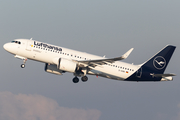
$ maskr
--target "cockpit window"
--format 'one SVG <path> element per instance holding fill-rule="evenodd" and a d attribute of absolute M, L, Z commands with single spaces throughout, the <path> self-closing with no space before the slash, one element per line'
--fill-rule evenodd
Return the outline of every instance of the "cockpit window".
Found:
<path fill-rule="evenodd" d="M 15 41 L 10 42 L 13 43 L 15 43 Z"/>
<path fill-rule="evenodd" d="M 21 42 L 19 41 L 12 41 L 11 43 L 21 44 Z"/>

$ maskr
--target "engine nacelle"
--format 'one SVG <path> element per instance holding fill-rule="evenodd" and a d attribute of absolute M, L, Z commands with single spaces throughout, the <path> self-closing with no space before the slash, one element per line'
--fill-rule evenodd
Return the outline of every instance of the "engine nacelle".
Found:
<path fill-rule="evenodd" d="M 48 65 L 46 62 L 45 66 L 45 70 L 46 72 L 58 75 L 62 75 L 63 71 L 62 71 L 56 68 L 58 67 L 55 65 L 50 65 L 52 64 Z"/>
<path fill-rule="evenodd" d="M 164 77 L 160 80 L 163 81 L 172 81 L 173 79 L 174 78 L 170 76 L 168 77 Z"/>
<path fill-rule="evenodd" d="M 74 73 L 76 69 L 77 65 L 77 63 L 76 63 L 71 60 L 65 59 L 63 58 L 59 58 L 57 65 L 57 68 L 62 71 L 65 71 Z"/>

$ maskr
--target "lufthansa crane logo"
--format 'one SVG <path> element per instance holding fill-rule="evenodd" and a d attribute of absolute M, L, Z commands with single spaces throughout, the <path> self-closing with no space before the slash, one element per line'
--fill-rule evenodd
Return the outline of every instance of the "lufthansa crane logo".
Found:
<path fill-rule="evenodd" d="M 154 59 L 153 64 L 155 68 L 161 70 L 159 69 L 163 69 L 166 65 L 166 59 L 165 61 L 164 57 L 160 56 L 158 56 Z"/>

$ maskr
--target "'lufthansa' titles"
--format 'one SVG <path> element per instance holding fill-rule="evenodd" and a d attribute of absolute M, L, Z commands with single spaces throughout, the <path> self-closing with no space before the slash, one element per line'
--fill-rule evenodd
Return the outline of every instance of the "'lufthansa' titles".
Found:
<path fill-rule="evenodd" d="M 37 43 L 39 42 L 34 41 L 34 46 L 39 46 L 40 47 L 49 49 L 58 51 L 62 51 L 62 48 L 57 47 L 46 44 L 42 43 Z"/>

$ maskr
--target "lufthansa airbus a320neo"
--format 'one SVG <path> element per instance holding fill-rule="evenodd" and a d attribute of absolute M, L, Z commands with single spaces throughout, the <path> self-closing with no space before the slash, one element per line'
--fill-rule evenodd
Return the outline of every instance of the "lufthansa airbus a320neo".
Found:
<path fill-rule="evenodd" d="M 171 73 L 167 74 L 163 74 L 169 62 L 176 47 L 171 45 L 166 46 L 147 61 L 139 65 L 135 65 L 123 62 L 120 60 L 126 59 L 132 51 L 134 49 L 132 48 L 123 55 L 119 57 L 113 58 L 107 58 L 94 55 L 65 48 L 45 43 L 30 39 L 16 39 L 11 42 L 4 44 L 4 49 L 18 58 L 22 59 L 25 62 L 21 65 L 21 69 L 25 67 L 25 64 L 28 59 L 37 61 L 45 63 L 45 71 L 51 73 L 58 75 L 61 75 L 66 72 L 74 73 L 73 83 L 79 83 L 79 76 L 83 82 L 86 82 L 88 79 L 87 75 L 94 75 L 103 77 L 116 80 L 129 81 L 171 81 L 174 79 L 171 77 L 176 75 Z"/>

